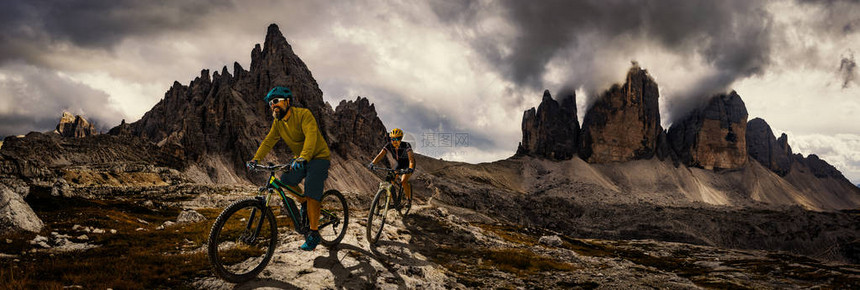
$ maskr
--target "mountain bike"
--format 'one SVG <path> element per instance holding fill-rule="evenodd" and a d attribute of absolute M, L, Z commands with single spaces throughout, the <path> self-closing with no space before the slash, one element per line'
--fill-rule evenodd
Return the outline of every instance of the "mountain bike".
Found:
<path fill-rule="evenodd" d="M 239 200 L 228 206 L 216 219 L 208 238 L 208 258 L 216 274 L 224 280 L 235 283 L 247 281 L 257 276 L 265 267 L 271 259 L 278 240 L 278 232 L 275 215 L 270 207 L 270 201 L 273 194 L 277 194 L 281 199 L 294 227 L 295 232 L 304 235 L 309 232 L 309 223 L 307 213 L 300 213 L 293 196 L 305 197 L 305 195 L 296 191 L 282 183 L 275 175 L 276 172 L 286 172 L 290 170 L 290 164 L 274 165 L 270 163 L 266 166 L 248 163 L 248 168 L 253 171 L 266 171 L 270 172 L 267 184 L 260 188 L 256 197 Z M 322 238 L 321 244 L 328 247 L 335 246 L 344 238 L 349 218 L 347 202 L 343 195 L 338 190 L 328 190 L 322 195 L 320 221 L 318 230 Z M 288 199 L 285 190 L 293 195 Z"/>
<path fill-rule="evenodd" d="M 407 173 L 406 169 L 396 170 L 382 167 L 372 166 L 371 169 L 376 170 L 385 171 L 387 174 L 383 182 L 380 182 L 378 190 L 371 204 L 370 211 L 367 218 L 366 231 L 367 239 L 371 244 L 375 244 L 379 239 L 386 221 L 389 209 L 395 208 L 402 216 L 407 216 L 412 206 L 412 200 L 411 196 L 402 201 L 404 194 L 402 184 L 396 180 L 399 175 Z"/>

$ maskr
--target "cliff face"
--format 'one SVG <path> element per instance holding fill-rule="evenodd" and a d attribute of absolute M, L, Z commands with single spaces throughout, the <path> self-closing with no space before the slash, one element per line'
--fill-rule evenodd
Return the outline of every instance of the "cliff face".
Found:
<path fill-rule="evenodd" d="M 781 176 L 785 176 L 791 168 L 792 156 L 792 151 L 788 143 L 786 134 L 782 134 L 779 139 L 776 139 L 770 127 L 764 119 L 756 118 L 749 121 L 747 124 L 746 136 L 747 148 L 749 156 Z"/>
<path fill-rule="evenodd" d="M 646 71 L 635 65 L 627 74 L 626 82 L 621 86 L 615 85 L 600 96 L 591 108 L 587 111 L 583 121 L 580 147 L 579 154 L 583 160 L 592 163 L 621 162 L 637 159 L 649 159 L 654 156 L 657 148 L 657 140 L 661 131 L 658 100 L 659 96 L 657 84 Z"/>
<path fill-rule="evenodd" d="M 369 160 L 381 149 L 379 145 L 386 138 L 386 128 L 376 113 L 374 104 L 371 104 L 367 98 L 358 97 L 355 101 L 350 101 L 344 100 L 339 103 L 334 112 L 331 119 L 331 124 L 337 124 L 337 126 L 330 126 L 327 131 L 329 137 L 330 149 L 344 156 L 362 160 Z"/>
<path fill-rule="evenodd" d="M 706 106 L 695 110 L 679 122 L 671 126 L 668 132 L 668 140 L 681 162 L 689 166 L 701 167 L 707 169 L 729 169 L 741 167 L 747 162 L 747 155 L 746 134 L 748 113 L 743 102 L 738 94 L 734 91 L 727 95 L 713 96 Z"/>
<path fill-rule="evenodd" d="M 58 134 L 63 137 L 68 137 L 81 138 L 98 134 L 94 126 L 95 125 L 89 123 L 82 117 L 77 115 L 73 115 L 67 112 L 64 112 L 56 128 Z"/>
<path fill-rule="evenodd" d="M 574 156 L 579 146 L 579 125 L 577 114 L 575 93 L 571 92 L 561 100 L 561 104 L 553 99 L 548 89 L 544 94 L 541 102 L 537 109 L 533 108 L 524 112 L 522 127 L 523 138 L 517 149 L 517 155 L 529 155 L 558 160 L 570 159 Z"/>
<path fill-rule="evenodd" d="M 123 124 L 111 130 L 111 134 L 128 134 L 145 138 L 161 146 L 172 144 L 181 149 L 186 160 L 184 169 L 198 182 L 232 183 L 239 182 L 247 177 L 243 163 L 251 158 L 274 121 L 269 107 L 261 100 L 273 86 L 285 86 L 291 89 L 294 95 L 294 106 L 310 109 L 334 154 L 354 156 L 370 154 L 369 144 L 378 145 L 386 130 L 367 99 L 360 98 L 355 101 L 341 102 L 336 111 L 323 101 L 322 92 L 306 65 L 294 52 L 275 24 L 269 26 L 264 46 L 256 45 L 252 51 L 250 70 L 245 70 L 235 62 L 232 76 L 225 66 L 220 73 L 205 70 L 187 86 L 176 82 L 165 94 L 164 98 L 138 121 L 130 124 Z M 280 143 L 269 155 L 272 162 L 285 161 L 293 155 Z"/>

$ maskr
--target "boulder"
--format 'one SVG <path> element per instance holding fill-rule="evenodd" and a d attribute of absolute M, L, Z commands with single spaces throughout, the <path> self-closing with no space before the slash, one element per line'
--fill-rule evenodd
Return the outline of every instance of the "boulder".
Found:
<path fill-rule="evenodd" d="M 576 99 L 575 92 L 571 91 L 561 99 L 560 103 L 553 99 L 547 89 L 537 110 L 532 108 L 524 112 L 522 123 L 522 140 L 517 149 L 517 155 L 529 155 L 558 160 L 564 160 L 571 159 L 576 153 L 578 149 L 579 122 L 577 116 Z"/>
<path fill-rule="evenodd" d="M 562 245 L 563 243 L 559 236 L 555 235 L 551 235 L 553 236 L 541 236 L 539 239 L 539 243 L 550 246 L 554 246 L 557 247 Z"/>
<path fill-rule="evenodd" d="M 0 184 L 0 233 L 5 233 L 25 231 L 32 232 L 39 232 L 45 226 L 42 221 L 24 200 L 20 194 L 14 192 L 4 185 Z"/>
<path fill-rule="evenodd" d="M 669 142 L 683 164 L 708 169 L 728 169 L 742 167 L 748 160 L 746 140 L 747 119 L 748 115 L 745 105 L 741 98 L 735 91 L 728 94 L 717 95 L 711 98 L 704 107 L 697 108 L 685 117 L 671 126 L 668 133 Z"/>
<path fill-rule="evenodd" d="M 205 216 L 204 216 L 196 211 L 191 209 L 186 209 L 188 210 L 184 210 L 178 215 L 176 223 L 180 224 L 200 222 L 206 220 Z"/>
<path fill-rule="evenodd" d="M 657 149 L 657 141 L 661 131 L 658 99 L 659 97 L 658 86 L 645 69 L 635 65 L 627 73 L 626 82 L 622 85 L 615 84 L 607 91 L 603 93 L 587 111 L 582 124 L 581 143 L 579 154 L 582 159 L 590 163 L 620 162 L 638 159 L 649 159 L 653 157 Z"/>

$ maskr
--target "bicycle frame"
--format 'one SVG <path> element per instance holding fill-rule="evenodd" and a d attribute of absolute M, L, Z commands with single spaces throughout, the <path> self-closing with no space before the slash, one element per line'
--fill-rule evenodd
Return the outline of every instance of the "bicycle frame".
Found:
<path fill-rule="evenodd" d="M 260 191 L 266 191 L 266 195 L 263 201 L 265 206 L 268 207 L 273 193 L 277 192 L 288 209 L 290 218 L 295 226 L 295 230 L 303 235 L 307 230 L 308 225 L 301 222 L 301 217 L 299 214 L 299 210 L 295 200 L 292 197 L 288 198 L 284 190 L 285 189 L 292 194 L 299 197 L 306 198 L 305 194 L 301 193 L 282 183 L 275 176 L 275 171 L 271 171 L 268 181 L 265 187 L 260 188 Z M 321 210 L 321 215 L 329 216 L 333 216 L 335 215 L 325 210 Z M 332 223 L 332 220 L 319 225 L 319 228 L 325 227 Z M 248 224 L 248 229 L 252 224 L 255 214 L 252 210 L 252 216 Z M 257 232 L 261 227 L 261 225 L 257 227 Z"/>
<path fill-rule="evenodd" d="M 402 194 L 402 184 L 397 180 L 400 175 L 391 171 L 389 171 L 384 181 L 380 183 L 379 188 L 386 190 L 388 196 L 386 197 L 391 198 L 392 196 L 396 197 L 400 197 Z"/>

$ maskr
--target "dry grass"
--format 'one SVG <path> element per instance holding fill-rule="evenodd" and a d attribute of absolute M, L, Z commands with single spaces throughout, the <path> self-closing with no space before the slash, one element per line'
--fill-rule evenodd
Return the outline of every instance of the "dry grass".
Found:
<path fill-rule="evenodd" d="M 494 266 L 500 270 L 524 276 L 531 275 L 538 272 L 551 271 L 571 271 L 578 268 L 569 263 L 557 261 L 551 258 L 536 254 L 532 251 L 520 249 L 498 249 L 484 252 L 482 256 L 486 258 L 485 263 Z"/>
<path fill-rule="evenodd" d="M 510 225 L 488 224 L 474 224 L 485 231 L 494 233 L 507 242 L 529 246 L 537 245 L 538 239 L 532 235 L 527 234 L 522 232 L 521 228 Z"/>
<path fill-rule="evenodd" d="M 37 213 L 48 225 L 41 235 L 46 236 L 54 231 L 74 237 L 85 233 L 70 230 L 76 224 L 108 230 L 105 234 L 87 234 L 90 243 L 100 247 L 80 252 L 58 253 L 37 252 L 20 255 L 18 263 L 6 258 L 0 261 L 0 288 L 59 288 L 70 285 L 80 285 L 86 288 L 99 289 L 111 288 L 118 289 L 187 288 L 187 282 L 194 277 L 209 275 L 209 265 L 205 250 L 201 250 L 206 240 L 212 223 L 221 209 L 206 209 L 197 211 L 207 217 L 207 221 L 192 224 L 178 225 L 159 231 L 154 229 L 166 220 L 175 220 L 181 209 L 173 208 L 156 211 L 134 205 L 127 201 L 91 201 L 72 199 L 47 199 L 30 201 Z M 0 238 L 14 240 L 13 244 L 1 244 L 0 249 L 6 253 L 20 253 L 33 247 L 27 243 L 34 235 L 25 236 L 8 236 Z M 117 229 L 117 234 L 110 234 L 108 229 Z M 142 227 L 147 231 L 135 231 Z"/>

